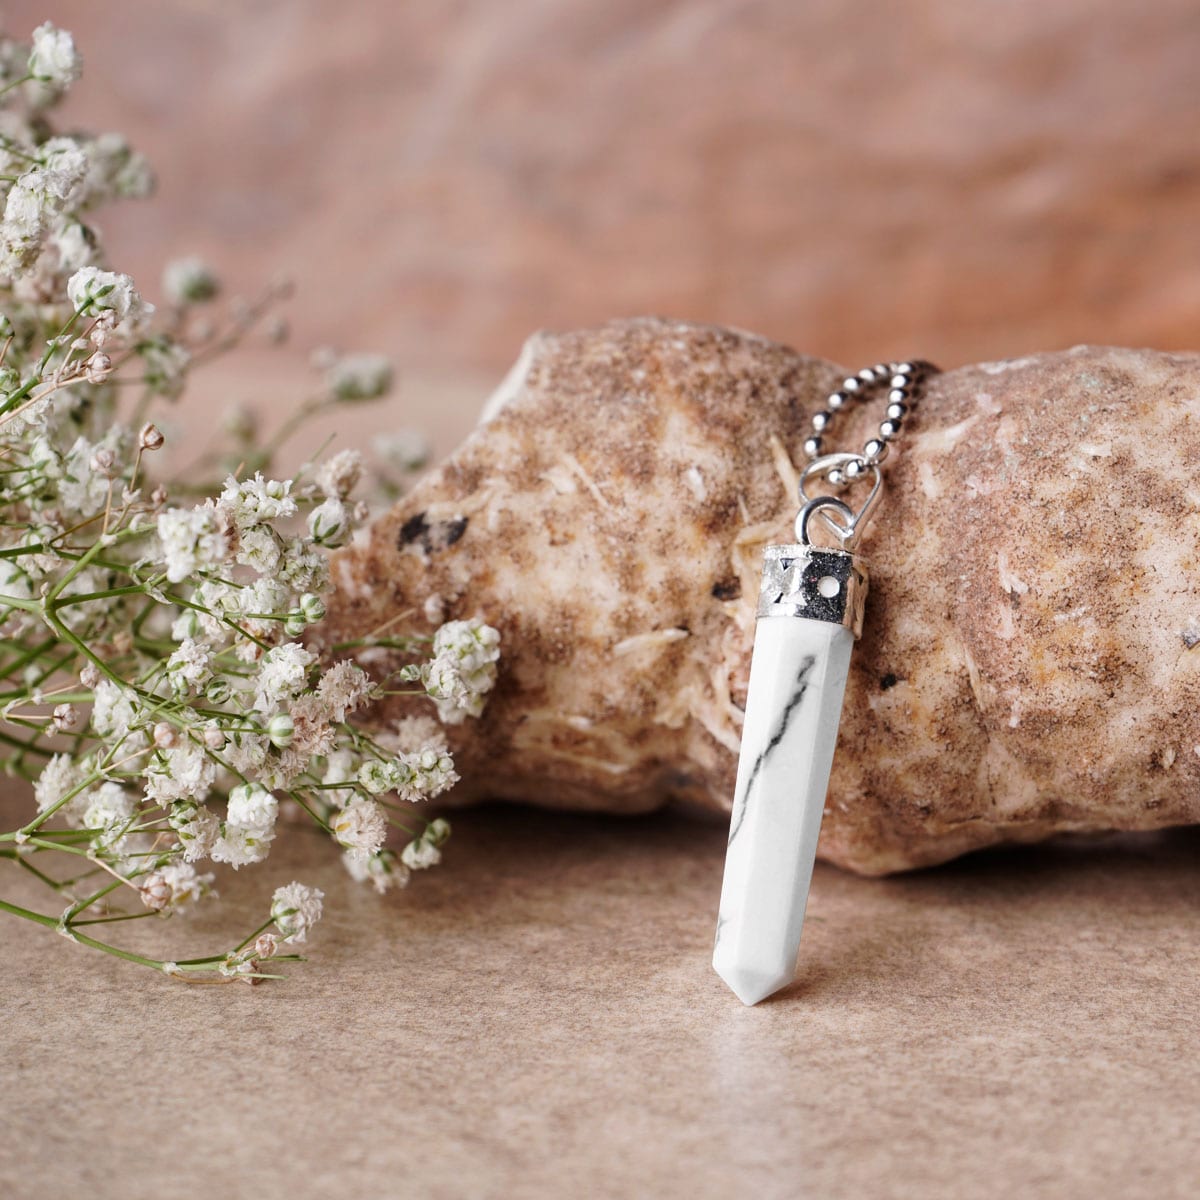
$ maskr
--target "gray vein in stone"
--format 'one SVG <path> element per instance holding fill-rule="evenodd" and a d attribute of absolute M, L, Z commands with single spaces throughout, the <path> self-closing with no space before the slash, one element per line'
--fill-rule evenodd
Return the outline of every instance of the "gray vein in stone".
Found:
<path fill-rule="evenodd" d="M 745 814 L 749 797 L 758 774 L 771 753 L 781 742 L 793 713 L 796 711 L 808 688 L 809 676 L 816 662 L 816 655 L 810 654 L 803 659 L 797 677 L 795 690 L 789 699 L 781 715 L 779 724 L 774 734 L 757 757 L 742 793 L 737 797 L 728 840 L 731 844 L 741 827 Z"/>

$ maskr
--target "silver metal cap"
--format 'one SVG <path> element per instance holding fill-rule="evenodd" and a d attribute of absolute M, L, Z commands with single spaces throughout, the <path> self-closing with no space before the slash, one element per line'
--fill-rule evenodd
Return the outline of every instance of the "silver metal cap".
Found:
<path fill-rule="evenodd" d="M 803 617 L 842 625 L 852 630 L 856 639 L 861 635 L 864 606 L 868 582 L 866 569 L 861 559 L 847 551 L 795 543 L 767 545 L 765 549 L 757 616 L 782 616 Z"/>

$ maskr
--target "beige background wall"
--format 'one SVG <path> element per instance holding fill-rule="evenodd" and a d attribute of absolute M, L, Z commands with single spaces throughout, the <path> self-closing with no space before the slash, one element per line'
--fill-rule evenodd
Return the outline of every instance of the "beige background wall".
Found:
<path fill-rule="evenodd" d="M 1092 341 L 1184 348 L 1200 343 L 1200 87 L 1200 15 L 1192 2 L 896 0 L 582 0 L 489 2 L 258 0 L 235 4 L 189 0 L 53 0 L 6 4 L 9 27 L 23 34 L 48 15 L 75 32 L 88 64 L 70 111 L 81 121 L 126 130 L 151 155 L 162 176 L 160 198 L 104 221 L 116 264 L 151 282 L 171 254 L 198 248 L 244 288 L 279 270 L 301 285 L 294 315 L 299 339 L 384 348 L 418 377 L 472 381 L 453 426 L 473 418 L 479 387 L 509 364 L 527 332 L 649 312 L 735 324 L 848 363 L 918 353 L 947 365 Z"/>

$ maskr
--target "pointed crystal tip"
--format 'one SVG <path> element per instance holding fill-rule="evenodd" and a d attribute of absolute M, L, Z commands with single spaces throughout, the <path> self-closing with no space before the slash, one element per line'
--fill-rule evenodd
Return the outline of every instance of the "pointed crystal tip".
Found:
<path fill-rule="evenodd" d="M 713 966 L 717 973 L 745 1005 L 752 1006 L 789 984 L 794 979 L 794 971 L 773 971 L 757 969 L 736 964 L 721 963 L 714 959 Z"/>

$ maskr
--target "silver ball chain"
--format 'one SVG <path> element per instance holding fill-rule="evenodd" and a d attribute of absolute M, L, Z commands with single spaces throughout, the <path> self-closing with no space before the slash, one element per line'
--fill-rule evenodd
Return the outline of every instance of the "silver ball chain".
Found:
<path fill-rule="evenodd" d="M 939 367 L 922 360 L 878 364 L 846 377 L 839 388 L 828 396 L 825 408 L 812 416 L 813 433 L 802 445 L 809 462 L 799 478 L 799 490 L 802 507 L 796 521 L 796 536 L 801 543 L 809 544 L 808 523 L 818 512 L 846 550 L 852 549 L 880 495 L 882 483 L 881 463 L 887 458 L 891 444 L 899 434 L 906 417 L 912 412 L 930 375 L 938 373 Z M 860 454 L 826 451 L 824 437 L 836 415 L 856 398 L 865 399 L 887 388 L 887 407 L 877 435 L 868 440 Z M 868 475 L 875 481 L 869 495 L 857 512 L 833 495 L 810 496 L 805 488 L 808 481 L 820 479 L 839 491 Z"/>
<path fill-rule="evenodd" d="M 827 407 L 812 416 L 813 435 L 805 440 L 803 450 L 811 461 L 825 454 L 823 435 L 828 429 L 836 414 L 856 398 L 864 399 L 876 393 L 886 385 L 888 401 L 884 419 L 878 428 L 878 435 L 867 441 L 860 456 L 831 471 L 825 476 L 831 485 L 838 486 L 861 476 L 871 467 L 885 461 L 890 443 L 898 436 L 905 418 L 914 408 L 926 379 L 939 369 L 923 359 L 903 362 L 881 363 L 846 377 L 839 388 L 827 397 Z"/>

